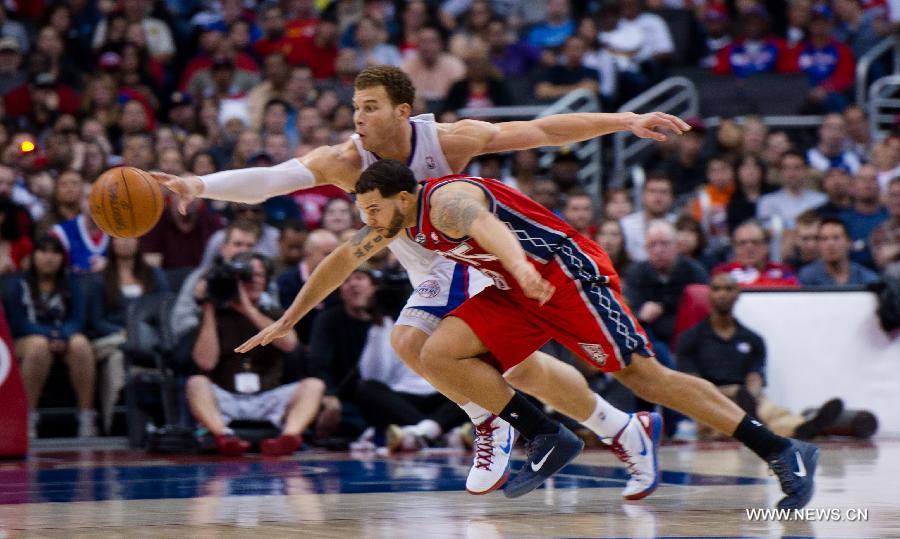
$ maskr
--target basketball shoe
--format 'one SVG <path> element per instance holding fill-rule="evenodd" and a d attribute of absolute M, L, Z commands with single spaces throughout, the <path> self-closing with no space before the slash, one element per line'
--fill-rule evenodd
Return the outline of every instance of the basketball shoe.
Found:
<path fill-rule="evenodd" d="M 798 509 L 803 507 L 811 500 L 814 490 L 814 476 L 819 455 L 819 449 L 811 443 L 790 439 L 790 446 L 780 453 L 773 456 L 769 461 L 770 467 L 778 478 L 785 496 L 776 506 L 780 509 Z"/>
<path fill-rule="evenodd" d="M 509 498 L 519 497 L 537 488 L 547 479 L 577 457 L 581 452 L 585 443 L 570 430 L 560 423 L 557 433 L 538 435 L 526 445 L 527 460 L 516 475 L 509 481 L 504 489 L 505 496 Z"/>
<path fill-rule="evenodd" d="M 610 445 L 613 452 L 627 467 L 630 477 L 623 492 L 623 498 L 630 500 L 639 500 L 649 495 L 659 486 L 660 472 L 658 464 L 658 447 L 663 427 L 662 417 L 658 413 L 642 412 L 630 414 L 628 423 L 623 428 L 615 437 Z"/>
<path fill-rule="evenodd" d="M 515 431 L 510 424 L 498 416 L 493 415 L 475 427 L 475 437 L 473 443 L 475 454 L 473 464 L 466 481 L 466 488 L 469 493 L 477 495 L 487 494 L 503 486 L 510 474 L 510 458 L 515 438 Z"/>

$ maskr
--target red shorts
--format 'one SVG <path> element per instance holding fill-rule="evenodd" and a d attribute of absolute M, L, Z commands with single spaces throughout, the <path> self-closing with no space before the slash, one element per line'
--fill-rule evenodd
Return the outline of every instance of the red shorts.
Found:
<path fill-rule="evenodd" d="M 516 366 L 552 338 L 592 365 L 605 372 L 616 372 L 628 365 L 632 354 L 637 353 L 648 357 L 653 355 L 647 335 L 634 317 L 621 296 L 619 281 L 606 256 L 600 253 L 586 253 L 611 280 L 607 284 L 569 277 L 574 273 L 557 258 L 541 268 L 541 274 L 557 288 L 552 298 L 543 306 L 525 296 L 518 287 L 506 291 L 493 287 L 489 287 L 448 314 L 462 319 L 475 333 L 496 359 L 504 371 Z"/>

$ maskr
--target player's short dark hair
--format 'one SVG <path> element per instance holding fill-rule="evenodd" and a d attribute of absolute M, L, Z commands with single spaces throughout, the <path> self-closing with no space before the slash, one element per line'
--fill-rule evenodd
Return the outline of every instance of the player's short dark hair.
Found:
<path fill-rule="evenodd" d="M 844 220 L 838 217 L 833 216 L 829 216 L 821 220 L 819 230 L 826 225 L 833 225 L 837 226 L 841 228 L 846 238 L 850 239 L 851 235 L 848 226 Z"/>
<path fill-rule="evenodd" d="M 386 65 L 377 65 L 365 68 L 358 74 L 355 80 L 355 88 L 359 90 L 381 86 L 384 88 L 393 106 L 404 104 L 412 105 L 415 99 L 415 89 L 408 75 L 397 67 Z"/>
<path fill-rule="evenodd" d="M 362 172 L 356 185 L 355 194 L 365 194 L 376 190 L 385 198 L 392 197 L 401 192 L 415 193 L 417 182 L 411 170 L 401 162 L 389 159 L 377 161 Z"/>

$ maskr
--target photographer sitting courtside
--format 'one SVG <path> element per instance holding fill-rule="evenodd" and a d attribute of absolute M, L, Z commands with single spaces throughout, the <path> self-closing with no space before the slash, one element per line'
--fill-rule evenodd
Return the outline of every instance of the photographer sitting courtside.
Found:
<path fill-rule="evenodd" d="M 246 354 L 235 353 L 234 349 L 247 339 L 279 318 L 281 311 L 266 301 L 265 293 L 271 272 L 268 260 L 259 255 L 246 253 L 237 256 L 225 266 L 232 275 L 231 280 L 224 278 L 225 269 L 214 270 L 209 279 L 208 298 L 203 302 L 200 329 L 193 351 L 193 359 L 203 374 L 190 377 L 187 384 L 187 396 L 193 416 L 215 436 L 216 446 L 223 455 L 240 457 L 249 447 L 249 443 L 239 438 L 227 425 L 233 420 L 267 420 L 281 428 L 281 436 L 261 441 L 262 454 L 272 456 L 292 454 L 302 443 L 301 434 L 316 417 L 325 387 L 321 380 L 310 378 L 290 384 L 280 385 L 286 355 L 299 346 L 295 332 L 274 341 L 271 346 L 257 348 Z"/>

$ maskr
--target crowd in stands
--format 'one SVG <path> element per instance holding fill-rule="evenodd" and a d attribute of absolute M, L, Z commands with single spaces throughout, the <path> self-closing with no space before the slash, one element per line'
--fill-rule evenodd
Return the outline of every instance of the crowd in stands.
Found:
<path fill-rule="evenodd" d="M 700 118 L 687 119 L 693 131 L 662 144 L 645 164 L 646 180 L 636 189 L 605 189 L 600 208 L 578 182 L 579 159 L 564 147 L 546 170 L 533 150 L 479 157 L 467 170 L 515 186 L 595 240 L 609 253 L 623 280 L 632 309 L 660 343 L 673 343 L 674 316 L 685 287 L 725 274 L 742 286 L 863 286 L 900 271 L 900 137 L 875 140 L 868 131 L 865 111 L 848 104 L 856 60 L 890 32 L 900 15 L 880 1 L 698 2 L 663 0 L 603 2 L 556 0 L 287 0 L 263 2 L 236 0 L 10 0 L 0 3 L 0 270 L 4 283 L 3 304 L 25 380 L 34 436 L 43 386 L 56 358 L 65 361 L 77 399 L 80 436 L 110 431 L 112 409 L 122 385 L 127 306 L 151 292 L 175 294 L 171 319 L 186 377 L 189 409 L 227 454 L 241 454 L 247 447 L 227 426 L 251 407 L 282 429 L 262 449 L 280 455 L 300 447 L 302 433 L 359 435 L 370 424 L 393 432 L 392 444 L 407 448 L 432 443 L 456 429 L 465 417 L 399 361 L 390 349 L 391 312 L 372 307 L 397 265 L 388 255 L 374 259 L 298 325 L 296 335 L 249 357 L 228 352 L 284 310 L 317 265 L 361 224 L 350 197 L 335 187 L 317 187 L 250 205 L 195 199 L 182 214 L 172 199 L 155 229 L 138 241 L 108 238 L 86 214 L 90 184 L 108 167 L 124 165 L 176 174 L 205 174 L 233 168 L 275 165 L 345 139 L 354 131 L 352 95 L 355 75 L 368 65 L 389 64 L 403 68 L 418 89 L 414 113 L 433 112 L 444 122 L 458 119 L 460 109 L 552 101 L 578 88 L 597 93 L 607 111 L 666 77 L 677 47 L 690 52 L 679 60 L 727 77 L 746 78 L 762 72 L 805 72 L 809 87 L 804 112 L 827 114 L 810 145 L 768 125 L 759 117 L 723 118 L 713 130 Z M 227 262 L 250 268 L 238 294 L 219 306 L 210 292 L 211 271 Z M 681 10 L 696 26 L 689 43 L 675 43 L 659 10 Z"/>

